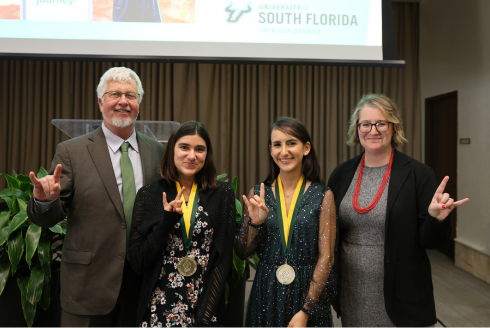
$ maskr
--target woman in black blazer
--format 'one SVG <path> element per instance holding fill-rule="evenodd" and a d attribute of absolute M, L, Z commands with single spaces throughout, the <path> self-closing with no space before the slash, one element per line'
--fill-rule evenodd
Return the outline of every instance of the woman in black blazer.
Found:
<path fill-rule="evenodd" d="M 386 96 L 369 94 L 361 99 L 351 117 L 347 144 L 352 145 L 361 144 L 364 148 L 364 153 L 338 166 L 330 176 L 328 185 L 336 196 L 336 205 L 339 217 L 340 239 L 340 267 L 339 310 L 343 326 L 429 326 L 435 324 L 436 320 L 430 262 L 425 250 L 442 247 L 450 240 L 451 230 L 449 214 L 453 209 L 469 200 L 465 199 L 455 202 L 444 190 L 449 177 L 445 177 L 438 188 L 433 169 L 394 149 L 405 141 L 401 117 L 394 103 Z"/>

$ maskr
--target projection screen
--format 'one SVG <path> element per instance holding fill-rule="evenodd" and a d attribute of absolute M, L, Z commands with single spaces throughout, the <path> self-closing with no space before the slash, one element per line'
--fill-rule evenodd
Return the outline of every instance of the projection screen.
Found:
<path fill-rule="evenodd" d="M 161 61 L 240 62 L 345 64 L 387 66 L 403 66 L 404 62 L 399 60 L 395 44 L 390 0 L 281 0 L 277 1 L 231 0 L 0 0 L 0 57 L 16 58 L 81 59 L 119 59 Z"/>

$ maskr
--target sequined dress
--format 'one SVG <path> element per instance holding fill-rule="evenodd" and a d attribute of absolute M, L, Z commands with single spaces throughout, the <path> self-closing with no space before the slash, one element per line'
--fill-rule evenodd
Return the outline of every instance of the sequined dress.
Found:
<path fill-rule="evenodd" d="M 276 201 L 271 186 L 265 186 L 265 201 L 270 213 L 263 224 L 257 227 L 252 227 L 247 224 L 250 219 L 246 210 L 240 229 L 240 233 L 235 249 L 241 258 L 247 258 L 255 249 L 260 259 L 250 296 L 246 320 L 246 326 L 287 326 L 292 317 L 304 307 L 312 314 L 308 321 L 308 326 L 332 326 L 332 319 L 331 314 L 329 293 L 335 283 L 332 279 L 328 279 L 332 269 L 335 244 L 336 223 L 333 198 L 325 197 L 327 189 L 323 186 L 318 184 L 311 184 L 304 194 L 297 215 L 287 263 L 295 269 L 296 277 L 290 285 L 283 285 L 276 279 L 276 270 L 286 262 L 282 251 L 281 238 L 276 210 Z M 255 186 L 254 193 L 259 194 L 259 186 Z"/>
<path fill-rule="evenodd" d="M 390 327 L 394 326 L 386 312 L 384 296 L 384 257 L 385 225 L 389 180 L 376 206 L 370 212 L 360 214 L 354 209 L 352 200 L 357 181 L 359 166 L 342 201 L 339 210 L 339 223 L 341 246 L 341 273 L 340 300 L 342 312 L 341 316 L 342 326 L 367 327 L 377 326 Z M 380 167 L 364 167 L 359 198 L 359 207 L 366 207 L 373 201 L 388 166 L 384 165 Z"/>
<path fill-rule="evenodd" d="M 157 282 L 155 290 L 148 304 L 147 310 L 144 315 L 141 327 L 184 327 L 193 325 L 198 300 L 204 285 L 202 278 L 207 268 L 214 229 L 208 214 L 203 208 L 200 201 L 197 208 L 196 219 L 193 231 L 192 243 L 189 250 L 185 249 L 180 226 L 180 222 L 176 223 L 170 234 L 166 249 L 163 255 L 161 272 Z M 179 260 L 188 254 L 196 260 L 197 264 L 197 270 L 191 277 L 184 277 L 178 272 L 177 267 Z M 212 321 L 216 322 L 217 318 L 213 316 Z"/>

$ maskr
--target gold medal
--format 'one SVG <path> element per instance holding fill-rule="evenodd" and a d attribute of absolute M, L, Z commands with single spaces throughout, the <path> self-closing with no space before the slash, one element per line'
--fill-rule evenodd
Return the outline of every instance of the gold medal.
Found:
<path fill-rule="evenodd" d="M 278 268 L 276 272 L 276 277 L 279 282 L 284 285 L 288 285 L 292 283 L 294 281 L 295 277 L 295 269 L 286 263 L 285 263 Z"/>
<path fill-rule="evenodd" d="M 191 257 L 187 255 L 187 256 L 183 257 L 178 263 L 177 268 L 180 274 L 186 277 L 191 276 L 196 272 L 197 268 L 197 263 L 194 258 Z"/>

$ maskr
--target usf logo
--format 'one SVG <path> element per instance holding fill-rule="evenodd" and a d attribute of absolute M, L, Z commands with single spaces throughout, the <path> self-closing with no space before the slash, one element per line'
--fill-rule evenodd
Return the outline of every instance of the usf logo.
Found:
<path fill-rule="evenodd" d="M 252 9 L 249 2 L 246 9 L 233 9 L 233 2 L 231 2 L 225 9 L 225 10 L 228 14 L 227 22 L 230 23 L 237 23 L 243 15 L 248 13 L 252 11 Z"/>

